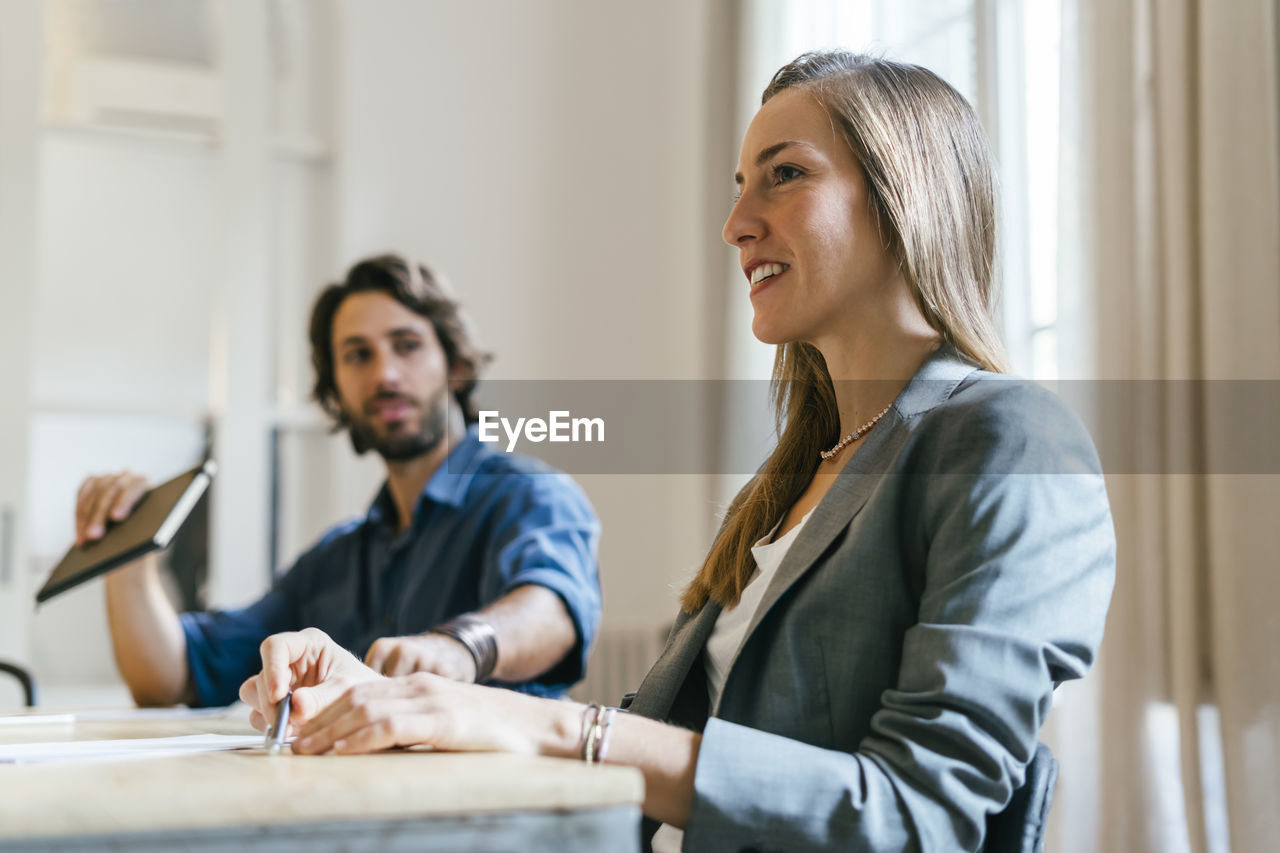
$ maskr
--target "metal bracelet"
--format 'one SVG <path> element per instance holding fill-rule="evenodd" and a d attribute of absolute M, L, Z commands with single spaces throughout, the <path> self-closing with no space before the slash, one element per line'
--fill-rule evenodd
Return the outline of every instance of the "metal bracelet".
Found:
<path fill-rule="evenodd" d="M 584 711 L 584 723 L 585 735 L 582 750 L 582 759 L 589 764 L 600 764 L 604 763 L 610 728 L 618 709 L 593 703 Z"/>
<path fill-rule="evenodd" d="M 589 722 L 587 728 L 582 750 L 582 759 L 589 764 L 597 763 L 597 748 L 602 734 L 601 717 L 603 709 L 599 704 L 593 703 L 588 707 L 585 717 Z"/>
<path fill-rule="evenodd" d="M 431 629 L 431 633 L 438 633 L 451 637 L 463 645 L 473 657 L 476 672 L 475 679 L 476 683 L 484 682 L 490 678 L 497 664 L 498 654 L 496 633 L 489 623 L 475 614 L 462 614 Z"/>
<path fill-rule="evenodd" d="M 613 707 L 609 707 L 604 709 L 602 716 L 603 720 L 601 726 L 601 734 L 596 748 L 595 763 L 603 764 L 605 760 L 611 727 L 614 717 L 619 709 Z"/>

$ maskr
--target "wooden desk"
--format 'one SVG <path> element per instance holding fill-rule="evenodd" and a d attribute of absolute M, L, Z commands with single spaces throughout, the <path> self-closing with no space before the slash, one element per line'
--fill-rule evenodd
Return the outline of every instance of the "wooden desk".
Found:
<path fill-rule="evenodd" d="M 244 851 L 248 850 L 437 851 L 636 851 L 643 782 L 638 770 L 616 767 L 591 767 L 575 761 L 521 756 L 397 751 L 366 756 L 273 756 L 257 749 L 167 757 L 0 766 L 0 850 Z M 252 734 L 246 720 L 229 717 L 204 717 L 186 720 L 137 719 L 44 726 L 0 726 L 0 743 L 172 736 L 197 733 Z"/>

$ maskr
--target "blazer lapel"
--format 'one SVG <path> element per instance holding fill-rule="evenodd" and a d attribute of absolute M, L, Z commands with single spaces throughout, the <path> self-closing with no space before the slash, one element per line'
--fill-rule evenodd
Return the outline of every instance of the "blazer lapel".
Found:
<path fill-rule="evenodd" d="M 869 440 L 848 463 L 816 507 L 777 568 L 750 623 L 746 637 L 750 636 L 762 618 L 780 597 L 816 563 L 824 551 L 857 514 L 866 502 L 878 480 L 875 461 L 892 457 L 907 437 L 899 416 L 895 410 L 887 429 Z"/>
<path fill-rule="evenodd" d="M 908 419 L 932 408 L 947 399 L 963 379 L 978 369 L 949 345 L 944 345 L 931 356 L 902 391 L 880 425 L 869 433 L 864 444 L 848 463 L 819 503 L 774 573 L 739 645 L 738 654 L 779 599 L 814 566 L 832 542 L 860 511 L 884 472 L 897 456 L 910 434 Z M 713 717 L 718 711 L 718 706 L 712 709 Z"/>
<path fill-rule="evenodd" d="M 692 615 L 682 612 L 678 618 L 662 654 L 644 678 L 629 707 L 629 711 L 660 720 L 668 719 L 675 699 L 694 665 L 698 661 L 721 610 L 720 604 L 710 600 L 698 613 Z"/>

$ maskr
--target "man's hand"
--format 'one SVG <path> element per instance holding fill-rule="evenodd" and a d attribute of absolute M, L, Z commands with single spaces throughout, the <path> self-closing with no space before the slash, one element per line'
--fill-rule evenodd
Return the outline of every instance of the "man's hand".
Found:
<path fill-rule="evenodd" d="M 444 634 L 426 633 L 413 636 L 382 638 L 372 643 L 364 662 L 370 669 L 390 677 L 404 676 L 417 672 L 433 673 L 455 681 L 474 682 L 476 677 L 475 661 L 468 649 L 460 642 Z"/>
<path fill-rule="evenodd" d="M 75 545 L 80 545 L 103 537 L 108 521 L 120 521 L 127 518 L 141 498 L 152 486 L 145 476 L 128 471 L 118 473 L 89 477 L 82 484 L 78 492 L 75 511 L 76 531 Z"/>
<path fill-rule="evenodd" d="M 239 698 L 251 707 L 250 724 L 263 732 L 271 723 L 276 705 L 292 690 L 290 731 L 294 733 L 356 683 L 373 680 L 381 680 L 381 676 L 363 665 L 358 659 L 332 641 L 326 634 L 315 628 L 269 636 L 261 645 L 263 668 L 261 672 L 245 681 L 239 691 Z"/>

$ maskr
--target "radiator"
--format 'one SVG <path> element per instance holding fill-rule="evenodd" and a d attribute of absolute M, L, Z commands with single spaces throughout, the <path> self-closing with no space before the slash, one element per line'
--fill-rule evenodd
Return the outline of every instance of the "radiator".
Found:
<path fill-rule="evenodd" d="M 596 702 L 616 706 L 625 694 L 636 690 L 644 676 L 660 654 L 669 632 L 669 626 L 642 628 L 611 628 L 606 626 L 601 630 L 589 659 L 586 677 L 570 691 L 570 697 L 579 702 Z"/>

